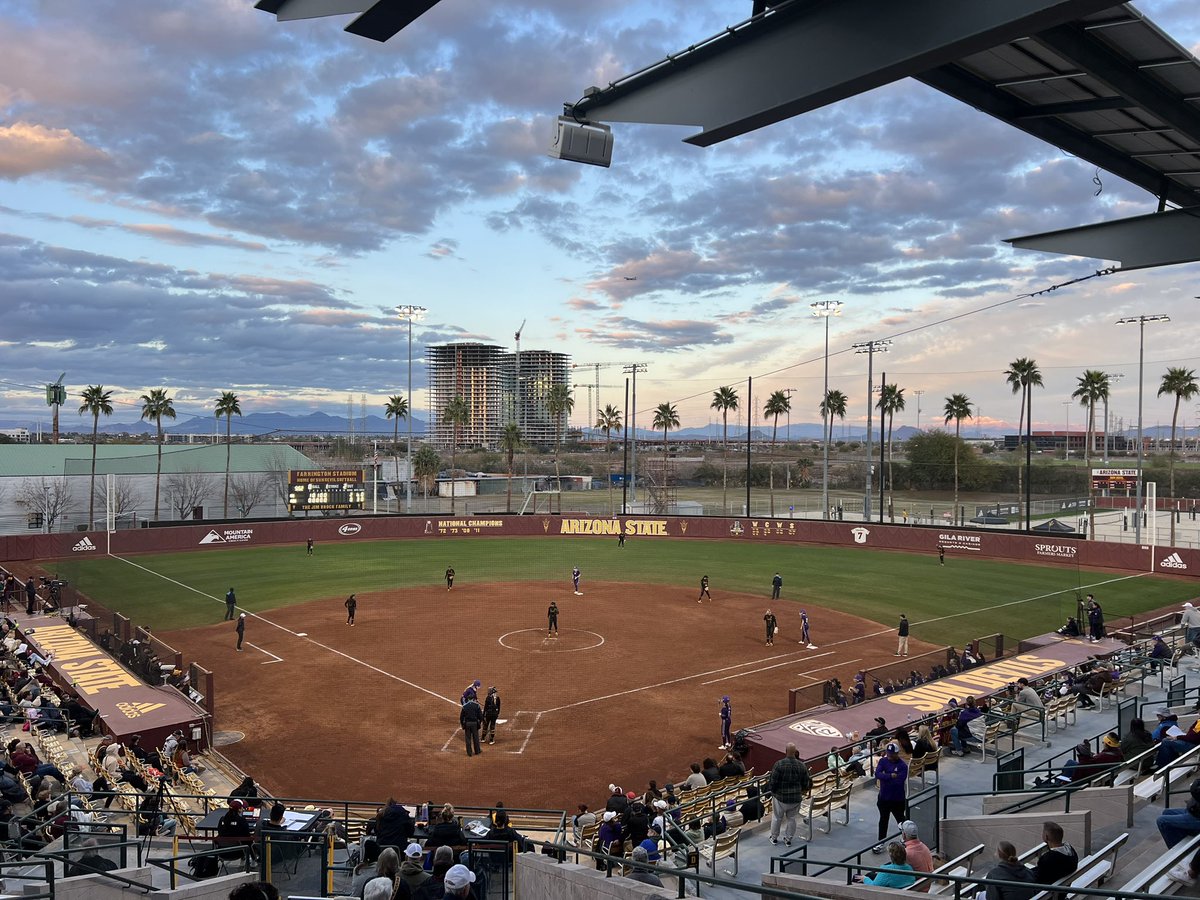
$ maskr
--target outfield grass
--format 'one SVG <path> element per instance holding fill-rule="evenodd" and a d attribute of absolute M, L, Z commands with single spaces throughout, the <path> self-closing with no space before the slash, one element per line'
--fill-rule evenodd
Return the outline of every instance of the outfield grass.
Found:
<path fill-rule="evenodd" d="M 1109 620 L 1191 599 L 1197 593 L 1191 582 L 1151 576 L 1123 578 L 1120 573 L 949 556 L 943 569 L 934 556 L 802 545 L 632 538 L 623 550 L 610 538 L 551 537 L 355 542 L 321 545 L 310 559 L 302 546 L 249 548 L 130 557 L 129 562 L 104 556 L 60 560 L 55 570 L 82 593 L 160 632 L 220 621 L 224 607 L 198 593 L 220 600 L 233 585 L 240 605 L 257 612 L 327 597 L 441 583 L 447 564 L 456 567 L 456 593 L 487 582 L 559 581 L 569 591 L 571 566 L 581 567 L 585 594 L 589 579 L 679 586 L 672 596 L 692 597 L 701 574 L 709 574 L 717 603 L 723 590 L 761 594 L 767 607 L 772 573 L 778 570 L 784 578 L 784 599 L 790 603 L 840 609 L 892 626 L 902 611 L 915 623 L 914 638 L 953 643 L 997 631 L 1015 639 L 1056 629 L 1074 609 L 1077 593 L 1095 592 Z M 785 629 L 795 608 L 785 607 L 780 618 Z M 813 616 L 814 640 L 820 641 L 820 615 Z M 671 634 L 672 621 L 664 620 L 664 634 Z"/>

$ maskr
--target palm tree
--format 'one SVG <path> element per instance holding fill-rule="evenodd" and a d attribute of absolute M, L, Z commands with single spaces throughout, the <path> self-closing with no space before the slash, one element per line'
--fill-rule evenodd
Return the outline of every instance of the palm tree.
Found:
<path fill-rule="evenodd" d="M 679 427 L 680 422 L 676 407 L 669 403 L 661 403 L 655 409 L 652 427 L 656 430 L 662 429 L 664 435 L 663 450 L 663 478 L 664 498 L 667 484 L 667 435 L 668 431 Z"/>
<path fill-rule="evenodd" d="M 820 404 L 818 410 L 827 424 L 825 438 L 827 446 L 832 442 L 833 421 L 835 417 L 844 421 L 848 404 L 847 396 L 841 390 L 829 389 L 824 400 Z"/>
<path fill-rule="evenodd" d="M 398 428 L 400 420 L 407 420 L 409 411 L 407 398 L 397 395 L 390 396 L 385 406 L 385 417 L 394 420 L 394 432 L 393 449 L 395 468 L 398 487 L 399 481 Z M 407 478 L 413 477 L 411 471 Z"/>
<path fill-rule="evenodd" d="M 456 460 L 456 453 L 459 435 L 459 428 L 467 424 L 470 418 L 470 409 L 463 396 L 455 396 L 445 407 L 442 414 L 442 420 L 452 426 L 452 434 L 451 447 L 452 455 L 450 471 L 451 516 L 455 516 L 456 488 L 455 480 Z"/>
<path fill-rule="evenodd" d="M 523 444 L 523 438 L 519 427 L 515 421 L 509 421 L 505 427 L 500 437 L 500 445 L 506 454 L 508 471 L 506 511 L 511 513 L 512 485 L 514 470 L 514 459 L 515 453 Z"/>
<path fill-rule="evenodd" d="M 723 514 L 728 512 L 727 499 L 727 433 L 728 413 L 739 409 L 739 401 L 737 391 L 729 386 L 721 386 L 713 395 L 710 408 L 718 411 L 722 414 L 723 428 L 722 452 L 723 470 Z"/>
<path fill-rule="evenodd" d="M 154 520 L 159 521 L 161 467 L 162 457 L 163 432 L 162 423 L 162 418 L 176 419 L 176 413 L 171 400 L 167 395 L 165 389 L 151 389 L 148 393 L 141 396 L 142 405 L 141 418 L 152 421 L 156 424 L 157 446 L 157 460 L 154 507 Z"/>
<path fill-rule="evenodd" d="M 958 525 L 959 507 L 958 502 L 959 480 L 959 452 L 961 420 L 972 417 L 972 409 L 971 402 L 965 394 L 955 393 L 945 399 L 944 413 L 945 417 L 944 423 L 948 424 L 951 420 L 955 421 L 954 474 L 954 523 Z"/>
<path fill-rule="evenodd" d="M 1077 387 L 1070 397 L 1079 399 L 1088 412 L 1088 422 L 1085 443 L 1085 468 L 1090 461 L 1090 452 L 1094 451 L 1095 435 L 1094 423 L 1096 403 L 1104 400 L 1109 396 L 1110 380 L 1107 374 L 1098 370 L 1085 370 L 1077 380 Z M 1069 434 L 1067 439 L 1069 448 Z"/>
<path fill-rule="evenodd" d="M 894 497 L 893 456 L 892 432 L 895 413 L 905 409 L 904 389 L 900 388 L 895 384 L 884 384 L 882 388 L 880 398 L 877 404 L 882 416 L 888 419 L 887 438 L 889 510 L 892 509 Z M 894 518 L 893 514 L 889 511 L 889 517 Z"/>
<path fill-rule="evenodd" d="M 413 456 L 413 476 L 419 480 L 426 500 L 427 500 L 429 487 L 432 481 L 436 476 L 441 466 L 441 459 L 433 448 L 427 445 L 422 445 Z"/>
<path fill-rule="evenodd" d="M 1034 386 L 1043 387 L 1042 376 L 1035 360 L 1022 357 L 1013 361 L 1005 372 L 1006 381 L 1011 387 L 1013 394 L 1021 392 L 1021 403 L 1018 424 L 1018 436 L 1017 449 L 1020 450 L 1024 442 L 1024 423 L 1027 404 L 1031 398 L 1031 390 Z M 1018 516 L 1020 516 L 1023 502 L 1023 475 L 1022 462 L 1018 459 Z"/>
<path fill-rule="evenodd" d="M 559 501 L 561 510 L 561 478 L 559 470 L 559 449 L 563 427 L 563 419 L 564 415 L 569 419 L 575 403 L 570 387 L 563 383 L 551 385 L 546 397 L 546 410 L 554 419 L 554 458 L 557 489 L 559 493 Z"/>
<path fill-rule="evenodd" d="M 612 431 L 619 431 L 622 427 L 622 419 L 620 411 L 609 403 L 599 413 L 595 428 L 604 432 L 606 436 L 606 455 L 609 461 L 609 480 L 610 516 L 615 513 L 615 505 L 612 481 L 611 436 Z"/>
<path fill-rule="evenodd" d="M 1175 461 L 1175 441 L 1178 412 L 1181 401 L 1193 399 L 1200 390 L 1194 370 L 1177 367 L 1170 367 L 1162 377 L 1157 395 L 1173 394 L 1175 398 L 1172 421 L 1169 463 L 1170 481 L 1170 496 L 1175 499 L 1174 465 Z M 1172 516 L 1172 546 L 1173 544 L 1174 516 Z"/>
<path fill-rule="evenodd" d="M 215 408 L 215 415 L 217 419 L 225 416 L 227 424 L 226 434 L 227 456 L 224 491 L 224 517 L 228 518 L 228 509 L 231 449 L 231 421 L 232 415 L 242 415 L 238 396 L 233 391 L 226 391 L 221 394 L 217 400 Z"/>
<path fill-rule="evenodd" d="M 94 520 L 95 479 L 96 459 L 96 448 L 98 433 L 98 419 L 101 414 L 108 416 L 113 413 L 113 407 L 111 401 L 112 391 L 105 391 L 102 385 L 90 385 L 80 394 L 82 402 L 78 411 L 80 415 L 88 412 L 93 418 L 91 477 L 89 496 L 89 512 L 88 529 L 92 528 Z"/>
<path fill-rule="evenodd" d="M 784 390 L 777 390 L 770 394 L 764 408 L 764 416 L 773 419 L 773 425 L 771 443 L 771 461 L 769 467 L 770 514 L 774 518 L 773 469 L 773 463 L 777 434 L 778 418 L 790 411 L 790 398 Z"/>

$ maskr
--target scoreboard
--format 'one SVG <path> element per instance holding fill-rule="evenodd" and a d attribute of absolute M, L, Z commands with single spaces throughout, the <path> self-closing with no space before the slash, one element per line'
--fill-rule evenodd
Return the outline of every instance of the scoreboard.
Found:
<path fill-rule="evenodd" d="M 1134 468 L 1092 468 L 1091 473 L 1092 487 L 1094 491 L 1121 492 L 1128 493 L 1135 490 L 1138 478 L 1138 470 Z"/>
<path fill-rule="evenodd" d="M 366 507 L 367 493 L 363 471 L 359 469 L 344 469 L 340 470 L 290 470 L 287 505 L 290 511 L 313 511 L 361 509 Z"/>

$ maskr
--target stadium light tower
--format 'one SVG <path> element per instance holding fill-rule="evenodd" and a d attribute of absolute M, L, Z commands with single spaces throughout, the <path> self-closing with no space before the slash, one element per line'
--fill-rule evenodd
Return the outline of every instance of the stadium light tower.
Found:
<path fill-rule="evenodd" d="M 1144 358 L 1144 325 L 1148 322 L 1169 322 L 1171 317 L 1161 314 L 1125 317 L 1117 320 L 1116 325 L 1139 324 L 1138 402 L 1137 435 L 1137 469 L 1135 511 L 1135 544 L 1141 545 L 1142 500 L 1143 494 L 1142 477 L 1143 455 L 1143 382 Z"/>
<path fill-rule="evenodd" d="M 825 325 L 824 367 L 824 386 L 821 405 L 824 410 L 823 421 L 824 425 L 823 444 L 823 478 L 822 487 L 823 509 L 822 516 L 827 519 L 830 517 L 829 502 L 829 412 L 827 404 L 829 390 L 828 383 L 829 333 L 829 318 L 841 315 L 842 301 L 825 300 L 812 302 L 810 306 L 814 317 L 823 318 Z"/>
<path fill-rule="evenodd" d="M 1108 385 L 1104 397 L 1104 408 L 1105 436 L 1103 454 L 1103 462 L 1106 466 L 1109 461 L 1109 455 L 1111 436 L 1111 430 L 1109 414 L 1109 396 L 1113 383 L 1124 377 L 1122 373 L 1105 373 Z"/>
<path fill-rule="evenodd" d="M 412 513 L 412 418 L 413 414 L 412 395 L 412 325 L 414 320 L 420 318 L 428 310 L 424 307 L 415 305 L 401 305 L 396 308 L 397 315 L 408 323 L 408 368 L 407 391 L 408 414 L 407 419 L 408 432 L 406 452 L 407 462 L 406 491 L 406 513 Z"/>
<path fill-rule="evenodd" d="M 867 353 L 868 357 L 868 384 L 867 399 L 868 413 L 866 443 L 866 471 L 865 490 L 863 508 L 863 521 L 870 521 L 871 515 L 872 475 L 872 458 L 871 447 L 872 443 L 873 383 L 873 352 L 886 352 L 893 342 L 889 339 L 881 339 L 856 343 L 852 345 L 857 354 Z"/>

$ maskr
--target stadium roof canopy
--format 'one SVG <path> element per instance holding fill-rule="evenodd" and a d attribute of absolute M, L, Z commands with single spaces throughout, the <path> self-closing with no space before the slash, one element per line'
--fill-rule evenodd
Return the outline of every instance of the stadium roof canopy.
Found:
<path fill-rule="evenodd" d="M 57 477 L 65 475 L 91 475 L 91 444 L 44 444 L 22 445 L 0 445 L 0 477 Z M 285 444 L 260 445 L 230 444 L 230 471 L 236 473 L 257 473 L 295 469 L 301 470 L 319 468 L 305 455 Z M 96 448 L 96 474 L 135 475 L 155 475 L 157 462 L 157 446 L 153 444 L 99 444 Z M 163 445 L 162 470 L 164 475 L 186 472 L 209 473 L 225 473 L 226 445 Z"/>
<path fill-rule="evenodd" d="M 564 111 L 582 120 L 690 125 L 702 128 L 686 142 L 706 147 L 909 76 L 1145 189 L 1158 199 L 1158 209 L 1200 207 L 1200 61 L 1131 5 L 1103 0 L 1010 0 L 1004 3 L 964 3 L 957 0 L 789 0 L 768 6 L 759 0 L 753 17 L 602 88 L 590 88 Z M 1200 219 L 1188 212 L 1169 215 L 1175 240 L 1165 249 L 1151 225 L 1167 228 L 1167 222 L 1130 220 L 1013 240 L 1015 246 L 1127 261 L 1126 268 L 1200 259 Z"/>
<path fill-rule="evenodd" d="M 254 7 L 275 15 L 279 21 L 356 14 L 356 18 L 344 29 L 348 32 L 380 42 L 385 42 L 421 15 L 437 4 L 440 0 L 259 0 Z"/>

